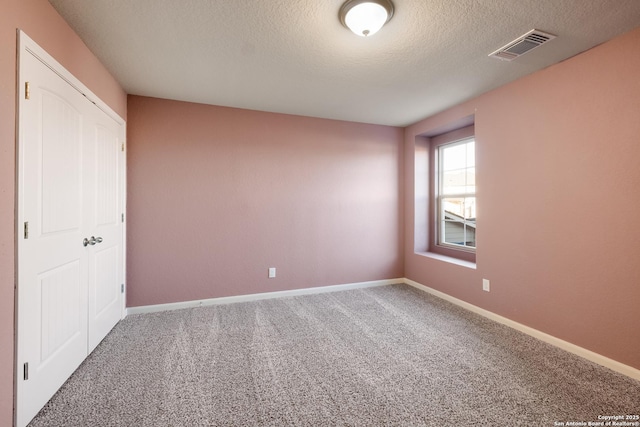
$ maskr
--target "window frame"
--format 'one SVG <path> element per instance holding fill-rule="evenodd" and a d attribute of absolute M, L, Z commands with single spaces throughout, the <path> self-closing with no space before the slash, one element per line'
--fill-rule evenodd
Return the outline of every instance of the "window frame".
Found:
<path fill-rule="evenodd" d="M 444 211 L 443 204 L 445 199 L 464 199 L 471 198 L 476 199 L 475 182 L 475 170 L 474 173 L 474 192 L 468 192 L 448 194 L 444 194 L 444 188 L 442 178 L 444 172 L 444 157 L 442 153 L 444 149 L 467 144 L 474 142 L 474 171 L 475 169 L 475 137 L 471 136 L 463 139 L 441 144 L 436 147 L 437 166 L 436 171 L 436 177 L 437 185 L 436 198 L 435 202 L 437 211 L 437 215 L 436 219 L 438 222 L 436 237 L 437 241 L 435 244 L 452 249 L 456 249 L 475 253 L 476 247 L 474 246 L 461 245 L 444 241 L 447 220 L 443 216 Z M 466 227 L 468 223 L 463 217 L 462 221 L 457 221 L 462 223 L 465 229 L 464 233 L 466 234 Z"/>
<path fill-rule="evenodd" d="M 429 198 L 431 207 L 428 214 L 428 225 L 430 238 L 428 244 L 428 251 L 434 253 L 476 263 L 477 241 L 475 247 L 464 246 L 445 242 L 441 242 L 444 233 L 442 229 L 445 223 L 441 218 L 441 202 L 442 198 L 463 197 L 475 197 L 477 205 L 477 188 L 473 194 L 468 193 L 443 196 L 441 188 L 442 155 L 440 151 L 442 147 L 466 143 L 473 139 L 477 150 L 477 142 L 473 125 L 430 138 L 429 155 L 430 160 L 429 187 Z"/>

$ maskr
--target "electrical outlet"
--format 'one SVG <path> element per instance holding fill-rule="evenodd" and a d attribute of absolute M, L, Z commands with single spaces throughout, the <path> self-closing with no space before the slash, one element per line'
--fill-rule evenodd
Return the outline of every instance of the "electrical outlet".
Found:
<path fill-rule="evenodd" d="M 490 281 L 487 279 L 483 279 L 482 282 L 483 291 L 490 292 Z"/>
<path fill-rule="evenodd" d="M 268 278 L 275 278 L 276 276 L 276 268 L 274 267 L 272 267 L 268 269 Z"/>

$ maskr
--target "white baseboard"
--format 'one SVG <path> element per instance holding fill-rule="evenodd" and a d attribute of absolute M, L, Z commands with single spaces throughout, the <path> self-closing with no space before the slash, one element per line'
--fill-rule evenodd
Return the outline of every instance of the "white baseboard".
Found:
<path fill-rule="evenodd" d="M 404 283 L 405 279 L 400 278 L 393 279 L 373 281 L 309 288 L 244 295 L 216 298 L 152 305 L 133 307 L 127 308 L 127 315 L 133 314 L 148 313 L 181 309 L 235 303 L 286 297 L 304 295 L 341 291 Z"/>
<path fill-rule="evenodd" d="M 552 345 L 629 377 L 640 381 L 640 370 L 616 361 L 589 350 L 537 330 L 504 317 L 466 302 L 434 289 L 430 288 L 412 280 L 404 278 L 404 283 L 418 289 L 450 302 L 463 308 L 517 330 Z"/>

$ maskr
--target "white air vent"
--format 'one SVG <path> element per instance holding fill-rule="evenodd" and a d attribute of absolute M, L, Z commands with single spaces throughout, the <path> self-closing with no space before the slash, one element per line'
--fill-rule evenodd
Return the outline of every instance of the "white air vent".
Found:
<path fill-rule="evenodd" d="M 551 40 L 557 36 L 534 29 L 525 34 L 492 53 L 488 56 L 503 60 L 510 61 Z"/>

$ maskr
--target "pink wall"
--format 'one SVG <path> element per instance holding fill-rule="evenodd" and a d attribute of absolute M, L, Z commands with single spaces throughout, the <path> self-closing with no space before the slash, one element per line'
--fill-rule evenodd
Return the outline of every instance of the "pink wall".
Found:
<path fill-rule="evenodd" d="M 309 118 L 130 96 L 128 109 L 128 306 L 135 306 L 402 277 L 402 238 L 401 191 L 403 130 L 397 128 Z M 277 267 L 276 279 L 267 279 L 267 267 Z"/>
<path fill-rule="evenodd" d="M 14 353 L 14 261 L 15 154 L 16 28 L 23 30 L 123 117 L 126 117 L 126 95 L 118 84 L 56 12 L 46 0 L 3 0 L 0 9 L 0 425 L 7 426 L 12 424 Z"/>
<path fill-rule="evenodd" d="M 640 227 L 637 223 L 640 203 L 640 28 L 585 53 L 486 94 L 407 128 L 405 133 L 406 195 L 405 276 L 420 283 L 636 368 L 640 368 Z M 414 137 L 475 113 L 478 196 L 478 232 L 477 269 L 472 269 L 414 254 Z M 491 293 L 482 292 L 482 278 L 491 279 Z"/>

